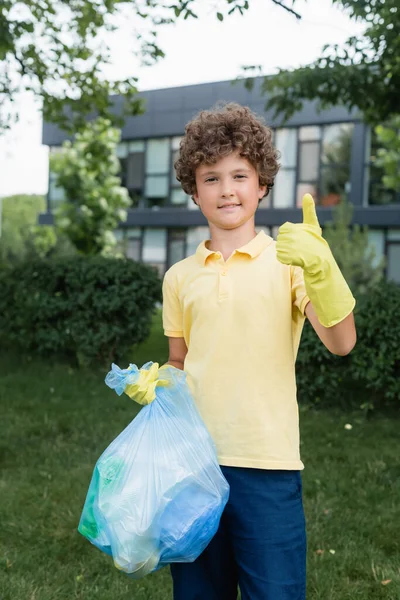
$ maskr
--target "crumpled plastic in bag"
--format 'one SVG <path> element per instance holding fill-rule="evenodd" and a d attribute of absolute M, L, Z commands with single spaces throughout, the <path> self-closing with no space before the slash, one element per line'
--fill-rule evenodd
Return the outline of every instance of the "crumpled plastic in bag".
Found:
<path fill-rule="evenodd" d="M 155 399 L 141 409 L 139 413 L 118 437 L 105 450 L 96 463 L 79 524 L 78 531 L 98 548 L 112 557 L 116 567 L 135 578 L 139 578 L 172 562 L 192 562 L 200 555 L 217 531 L 220 519 L 229 495 L 229 487 L 218 464 L 215 446 L 198 411 L 186 381 L 186 373 L 171 366 L 162 367 L 162 386 L 155 388 Z M 134 365 L 122 370 L 114 363 L 106 378 L 106 384 L 121 395 L 127 386 L 136 382 L 140 370 Z M 153 363 L 149 362 L 142 369 L 151 369 Z"/>

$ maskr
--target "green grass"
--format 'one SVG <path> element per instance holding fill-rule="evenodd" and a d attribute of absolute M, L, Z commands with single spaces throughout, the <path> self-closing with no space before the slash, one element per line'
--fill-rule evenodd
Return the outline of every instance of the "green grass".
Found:
<path fill-rule="evenodd" d="M 105 370 L 79 371 L 62 364 L 47 364 L 33 357 L 2 355 L 1 360 L 0 387 L 0 596 L 1 600 L 166 600 L 173 597 L 168 569 L 164 569 L 139 581 L 134 581 L 114 568 L 111 561 L 77 533 L 77 526 L 94 465 L 100 454 L 136 414 L 136 406 L 125 397 L 118 397 L 104 385 Z M 309 410 L 302 408 L 301 415 L 302 453 L 306 468 L 303 475 L 305 508 L 308 526 L 308 600 L 400 599 L 400 574 L 399 551 L 400 529 L 399 499 L 400 495 L 400 468 L 398 456 L 398 433 L 400 421 L 380 416 L 367 421 L 359 414 Z M 148 360 L 166 361 L 168 344 L 161 333 L 159 315 L 155 318 L 151 338 L 133 353 L 129 360 L 140 365 Z M 352 424 L 352 430 L 345 429 L 346 422 Z"/>

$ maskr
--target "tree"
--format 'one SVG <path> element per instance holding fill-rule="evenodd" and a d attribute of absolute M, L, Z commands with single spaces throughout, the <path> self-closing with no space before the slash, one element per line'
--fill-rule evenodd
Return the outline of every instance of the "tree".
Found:
<path fill-rule="evenodd" d="M 56 184 L 64 190 L 65 200 L 55 212 L 56 227 L 67 236 L 79 253 L 86 255 L 108 254 L 117 243 L 113 232 L 121 221 L 126 220 L 130 200 L 127 189 L 120 185 L 121 181 L 118 175 L 120 166 L 116 153 L 116 147 L 120 140 L 120 131 L 112 127 L 109 120 L 100 117 L 88 123 L 84 129 L 76 135 L 74 142 L 68 140 L 63 144 L 62 151 L 50 156 L 50 168 L 56 175 Z"/>
<path fill-rule="evenodd" d="M 11 125 L 13 114 L 11 107 L 19 91 L 27 90 L 32 92 L 43 101 L 44 118 L 72 132 L 84 128 L 87 117 L 94 114 L 112 120 L 113 124 L 121 125 L 124 115 L 138 113 L 144 109 L 136 97 L 136 87 L 137 79 L 133 76 L 121 81 L 106 81 L 102 75 L 102 67 L 111 62 L 110 51 L 104 41 L 104 32 L 115 33 L 117 17 L 122 14 L 132 23 L 140 24 L 133 34 L 138 42 L 137 51 L 148 64 L 164 56 L 162 49 L 157 45 L 157 31 L 160 26 L 172 23 L 178 19 L 196 18 L 195 7 L 200 5 L 200 0 L 177 0 L 161 2 L 157 0 L 34 0 L 0 0 L 0 131 Z M 249 8 L 249 0 L 216 0 L 213 7 L 219 20 L 237 11 L 242 13 Z M 118 115 L 113 111 L 113 95 L 120 95 L 124 100 Z M 284 1 L 270 0 L 275 4 L 299 17 Z M 147 32 L 141 30 L 147 24 Z"/>
<path fill-rule="evenodd" d="M 2 208 L 0 244 L 0 264 L 14 264 L 34 255 L 44 257 L 57 245 L 57 237 L 53 227 L 43 228 L 36 225 L 39 213 L 45 211 L 45 197 L 38 195 L 14 195 L 1 200 Z"/>
<path fill-rule="evenodd" d="M 378 282 L 383 278 L 385 263 L 384 259 L 377 260 L 375 249 L 371 244 L 368 237 L 368 228 L 357 225 L 351 226 L 353 211 L 353 205 L 343 198 L 341 203 L 333 208 L 333 222 L 327 223 L 324 228 L 324 235 L 330 246 L 337 262 L 345 278 L 353 292 L 356 296 L 364 294 L 375 287 Z"/>
<path fill-rule="evenodd" d="M 304 101 L 318 99 L 317 108 L 325 108 L 341 104 L 350 109 L 360 109 L 366 121 L 373 125 L 382 123 L 399 113 L 400 65 L 399 55 L 400 51 L 400 9 L 399 0 L 332 0 L 332 2 L 346 9 L 354 20 L 361 20 L 365 22 L 364 36 L 348 38 L 343 47 L 326 45 L 323 49 L 321 56 L 311 64 L 295 70 L 279 70 L 278 74 L 264 79 L 262 88 L 267 96 L 267 108 L 275 110 L 275 116 L 281 115 L 284 122 L 303 106 Z M 246 83 L 251 86 L 251 79 Z"/>

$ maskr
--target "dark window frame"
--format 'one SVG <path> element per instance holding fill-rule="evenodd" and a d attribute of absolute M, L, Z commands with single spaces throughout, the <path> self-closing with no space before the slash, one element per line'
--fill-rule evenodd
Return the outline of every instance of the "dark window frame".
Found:
<path fill-rule="evenodd" d="M 183 234 L 184 238 L 184 259 L 187 255 L 187 250 L 188 246 L 187 242 L 188 236 L 188 227 L 173 227 L 167 229 L 167 250 L 166 261 L 167 269 L 169 269 L 171 265 L 171 247 L 170 245 L 173 240 L 172 237 L 174 231 L 178 231 Z"/>
<path fill-rule="evenodd" d="M 325 129 L 337 125 L 352 125 L 351 147 L 353 147 L 355 140 L 355 125 L 356 121 L 344 121 L 340 120 L 340 121 L 317 123 L 319 124 L 303 124 L 296 126 L 297 130 L 297 145 L 296 168 L 295 188 L 294 199 L 294 208 L 300 208 L 297 204 L 297 195 L 298 185 L 305 184 L 315 185 L 316 189 L 316 193 L 318 200 L 317 206 L 325 206 L 321 204 L 322 178 L 323 171 L 328 168 L 333 169 L 348 168 L 349 172 L 349 182 L 351 182 L 351 170 L 352 166 L 351 161 L 351 156 L 348 164 L 344 163 L 336 163 L 328 165 L 322 161 L 323 151 L 323 145 Z M 301 145 L 309 143 L 318 143 L 319 145 L 318 172 L 316 181 L 300 181 L 300 157 Z M 300 140 L 300 129 L 303 127 L 318 127 L 320 130 L 320 135 L 319 139 L 313 140 Z"/>
<path fill-rule="evenodd" d="M 393 201 L 386 203 L 371 203 L 370 201 L 371 193 L 370 195 L 371 183 L 374 184 L 381 182 L 382 179 L 370 178 L 371 167 L 375 166 L 375 164 L 371 157 L 373 145 L 373 137 L 374 133 L 371 127 L 368 127 L 365 143 L 365 148 L 363 166 L 363 206 L 395 206 L 400 204 L 400 191 L 391 190 L 382 186 L 386 193 L 392 194 L 394 197 Z M 368 185 L 365 184 L 368 180 Z"/>
<path fill-rule="evenodd" d="M 390 246 L 400 246 L 400 240 L 390 239 L 389 238 L 389 230 L 387 227 L 385 230 L 385 239 L 384 246 L 385 258 L 386 258 L 384 271 L 386 280 L 388 279 L 388 275 L 389 251 Z M 396 284 L 400 285 L 400 282 L 395 281 Z M 390 280 L 393 281 L 395 280 Z"/>

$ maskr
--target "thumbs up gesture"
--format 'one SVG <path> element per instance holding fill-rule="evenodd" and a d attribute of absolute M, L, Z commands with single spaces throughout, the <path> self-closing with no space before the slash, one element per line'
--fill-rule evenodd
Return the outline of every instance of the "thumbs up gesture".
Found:
<path fill-rule="evenodd" d="M 306 291 L 321 324 L 326 327 L 331 327 L 343 320 L 354 308 L 355 300 L 333 256 L 328 244 L 321 234 L 321 230 L 316 213 L 314 201 L 310 194 L 306 194 L 303 198 L 302 204 L 303 212 L 303 222 L 296 224 L 287 222 L 279 228 L 276 246 L 277 259 L 284 264 L 303 268 Z"/>
<path fill-rule="evenodd" d="M 288 222 L 282 225 L 279 229 L 276 246 L 277 258 L 281 263 L 289 265 L 299 266 L 305 270 L 311 271 L 317 267 L 317 265 L 321 266 L 321 262 L 325 254 L 331 254 L 328 243 L 322 237 L 322 232 L 316 212 L 314 200 L 310 194 L 305 194 L 302 201 L 303 217 L 303 222 L 295 224 Z"/>

